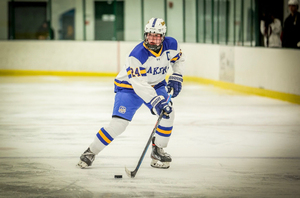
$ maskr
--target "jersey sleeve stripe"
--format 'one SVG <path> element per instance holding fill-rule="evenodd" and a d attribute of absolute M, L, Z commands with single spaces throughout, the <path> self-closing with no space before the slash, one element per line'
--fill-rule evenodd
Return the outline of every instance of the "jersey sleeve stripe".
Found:
<path fill-rule="evenodd" d="M 172 64 L 173 63 L 180 59 L 180 58 L 182 54 L 182 52 L 179 53 L 174 57 L 171 59 Z"/>
<path fill-rule="evenodd" d="M 171 59 L 171 61 L 175 61 L 174 62 L 178 60 L 178 57 L 173 57 L 175 58 Z"/>
<path fill-rule="evenodd" d="M 129 67 L 126 69 L 127 73 L 129 79 L 132 78 L 132 72 L 130 67 Z"/>
<path fill-rule="evenodd" d="M 148 75 L 146 73 L 146 68 L 142 67 L 139 67 L 141 75 L 144 76 Z"/>

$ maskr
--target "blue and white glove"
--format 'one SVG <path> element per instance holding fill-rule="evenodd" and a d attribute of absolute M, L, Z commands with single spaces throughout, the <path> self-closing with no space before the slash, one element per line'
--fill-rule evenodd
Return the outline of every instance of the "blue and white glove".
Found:
<path fill-rule="evenodd" d="M 152 110 L 156 115 L 160 115 L 163 110 L 164 112 L 163 118 L 168 119 L 169 119 L 169 115 L 172 111 L 172 107 L 168 105 L 168 104 L 165 98 L 161 95 L 154 97 L 151 101 L 150 103 L 152 106 L 153 107 Z"/>
<path fill-rule="evenodd" d="M 173 93 L 172 98 L 174 98 L 178 95 L 182 88 L 182 86 L 183 78 L 181 74 L 178 74 L 174 73 L 169 77 L 167 86 L 168 92 L 169 94 L 173 88 Z"/>

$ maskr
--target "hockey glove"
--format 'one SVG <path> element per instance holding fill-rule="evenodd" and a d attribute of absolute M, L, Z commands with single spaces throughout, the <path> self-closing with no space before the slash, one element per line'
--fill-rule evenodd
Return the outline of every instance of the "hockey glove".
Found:
<path fill-rule="evenodd" d="M 174 98 L 178 95 L 182 88 L 182 84 L 183 80 L 182 75 L 174 73 L 169 77 L 167 87 L 169 94 L 171 91 L 173 87 L 173 93 L 172 98 Z"/>
<path fill-rule="evenodd" d="M 163 118 L 168 119 L 169 119 L 169 115 L 172 111 L 172 107 L 168 105 L 165 99 L 162 95 L 160 95 L 155 97 L 151 100 L 150 104 L 152 105 L 152 108 L 153 106 L 152 110 L 156 115 L 160 115 L 163 110 L 164 112 Z"/>

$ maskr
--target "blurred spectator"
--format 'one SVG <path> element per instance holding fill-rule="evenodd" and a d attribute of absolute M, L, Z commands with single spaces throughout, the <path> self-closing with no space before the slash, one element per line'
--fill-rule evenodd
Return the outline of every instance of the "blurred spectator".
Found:
<path fill-rule="evenodd" d="M 298 0 L 289 0 L 288 3 L 290 14 L 286 19 L 284 23 L 284 26 L 282 39 L 283 43 L 283 47 L 290 48 L 296 48 L 300 49 L 300 13 L 298 12 L 299 4 Z"/>
<path fill-rule="evenodd" d="M 274 17 L 274 15 L 270 13 L 266 13 L 268 14 L 263 14 L 263 17 L 261 21 L 260 30 L 264 37 L 264 43 L 265 47 L 281 47 L 282 45 L 280 37 L 282 28 L 280 20 Z"/>
<path fill-rule="evenodd" d="M 67 40 L 74 40 L 74 30 L 73 26 L 69 25 L 67 27 L 66 35 L 65 33 L 64 39 Z"/>
<path fill-rule="evenodd" d="M 46 21 L 39 27 L 38 31 L 37 29 L 36 38 L 39 40 L 51 40 L 49 39 L 53 40 L 54 38 L 54 33 L 53 29 L 49 26 L 50 23 Z"/>

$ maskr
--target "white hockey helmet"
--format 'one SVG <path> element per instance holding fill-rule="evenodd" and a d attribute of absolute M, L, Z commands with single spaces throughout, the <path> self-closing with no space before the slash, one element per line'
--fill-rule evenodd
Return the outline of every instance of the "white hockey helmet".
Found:
<path fill-rule="evenodd" d="M 299 4 L 298 0 L 289 0 L 288 3 L 288 5 L 295 5 L 299 6 Z"/>
<path fill-rule="evenodd" d="M 152 50 L 155 51 L 161 48 L 163 40 L 164 40 L 166 33 L 166 29 L 165 21 L 163 19 L 159 18 L 151 18 L 145 26 L 144 31 L 144 42 L 147 47 Z M 160 45 L 158 46 L 154 45 L 150 45 L 147 40 L 147 34 L 150 33 L 161 34 L 162 36 L 162 40 Z"/>
<path fill-rule="evenodd" d="M 165 36 L 166 32 L 166 26 L 164 20 L 159 18 L 151 18 L 146 25 L 144 31 L 144 33 L 151 33 L 162 34 L 162 36 Z"/>

